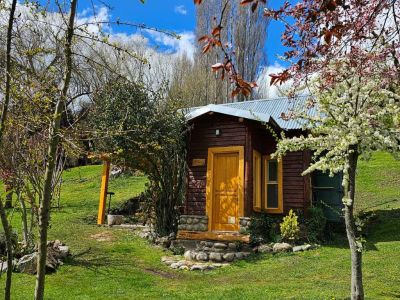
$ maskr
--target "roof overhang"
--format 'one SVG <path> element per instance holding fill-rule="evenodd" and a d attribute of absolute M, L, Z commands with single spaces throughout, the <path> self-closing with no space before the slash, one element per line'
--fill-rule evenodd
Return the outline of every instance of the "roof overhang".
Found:
<path fill-rule="evenodd" d="M 232 108 L 220 105 L 210 104 L 205 106 L 195 109 L 186 114 L 186 119 L 189 121 L 209 113 L 213 112 L 236 117 L 268 123 L 272 120 L 275 124 L 275 122 L 269 114 L 254 112 L 247 110 Z"/>

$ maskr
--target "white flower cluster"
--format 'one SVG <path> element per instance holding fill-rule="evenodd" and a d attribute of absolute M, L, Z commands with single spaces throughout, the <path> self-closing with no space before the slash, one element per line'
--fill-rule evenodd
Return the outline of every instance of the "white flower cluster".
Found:
<path fill-rule="evenodd" d="M 312 117 L 308 112 L 308 107 L 294 113 L 294 118 L 306 120 L 303 130 L 309 135 L 288 138 L 283 134 L 276 151 L 275 156 L 281 157 L 287 152 L 309 149 L 313 151 L 313 157 L 311 165 L 305 170 L 303 174 L 309 173 L 315 170 L 328 171 L 332 177 L 335 172 L 347 171 L 349 154 L 356 149 L 363 159 L 369 159 L 373 151 L 379 150 L 388 151 L 395 155 L 400 154 L 400 87 L 390 90 L 383 88 L 379 78 L 363 78 L 355 77 L 344 80 L 341 84 L 336 84 L 333 89 L 321 89 L 321 83 L 317 78 L 312 84 L 318 91 L 313 99 L 317 113 Z"/>

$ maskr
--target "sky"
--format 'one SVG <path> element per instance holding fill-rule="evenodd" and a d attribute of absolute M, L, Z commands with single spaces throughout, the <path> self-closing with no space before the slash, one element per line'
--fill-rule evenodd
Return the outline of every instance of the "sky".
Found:
<path fill-rule="evenodd" d="M 144 24 L 147 26 L 176 32 L 181 36 L 181 40 L 175 40 L 167 36 L 154 32 L 141 32 L 148 37 L 151 45 L 159 47 L 160 51 L 179 52 L 187 52 L 190 56 L 194 50 L 194 44 L 197 43 L 194 33 L 195 27 L 195 6 L 192 0 L 145 0 L 144 4 L 139 0 L 110 0 L 106 1 L 96 0 L 80 0 L 78 9 L 81 17 L 93 13 L 94 6 L 97 14 L 106 13 L 111 20 L 118 20 L 134 23 Z M 279 60 L 276 55 L 282 55 L 285 50 L 280 41 L 280 36 L 283 30 L 283 26 L 278 22 L 272 21 L 268 29 L 268 36 L 265 49 L 267 57 L 267 64 L 272 67 L 285 66 L 285 63 Z M 134 33 L 135 29 L 130 26 L 112 26 L 112 31 L 129 35 Z M 283 0 L 272 0 L 270 7 L 276 8 L 283 4 Z M 104 2 L 111 7 L 106 10 L 101 10 Z"/>

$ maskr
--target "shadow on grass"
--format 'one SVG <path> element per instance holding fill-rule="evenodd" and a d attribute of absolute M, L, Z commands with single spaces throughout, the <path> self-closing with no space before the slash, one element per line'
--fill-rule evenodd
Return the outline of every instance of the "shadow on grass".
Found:
<path fill-rule="evenodd" d="M 400 241 L 400 209 L 390 209 L 388 210 L 380 210 L 372 211 L 368 213 L 368 220 L 367 220 L 363 230 L 363 236 L 366 241 L 366 251 L 378 251 L 376 244 L 382 242 L 387 242 Z M 334 236 L 330 242 L 324 244 L 322 245 L 326 247 L 330 247 L 349 248 L 348 243 L 345 231 L 343 230 L 335 232 Z"/>
<path fill-rule="evenodd" d="M 379 242 L 385 242 L 400 241 L 400 209 L 392 209 L 390 210 L 378 210 L 373 212 L 373 216 L 370 221 L 367 225 L 365 229 L 365 234 L 366 238 L 369 243 L 375 244 Z"/>
<path fill-rule="evenodd" d="M 103 255 L 102 256 L 98 255 L 94 256 L 91 248 L 88 249 L 67 258 L 64 263 L 65 265 L 82 267 L 96 272 L 100 274 L 107 274 L 107 267 L 112 267 L 114 268 L 120 266 L 125 266 L 126 262 L 123 260 L 113 258 L 109 256 Z M 104 270 L 100 271 L 101 268 L 104 268 Z"/>

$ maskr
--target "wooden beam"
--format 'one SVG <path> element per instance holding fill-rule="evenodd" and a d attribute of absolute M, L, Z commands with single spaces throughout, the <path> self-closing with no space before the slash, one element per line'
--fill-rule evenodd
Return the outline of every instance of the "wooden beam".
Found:
<path fill-rule="evenodd" d="M 98 214 L 97 224 L 100 225 L 104 224 L 105 214 L 106 202 L 108 187 L 109 176 L 110 166 L 110 161 L 108 160 L 104 160 L 103 163 L 102 177 L 101 184 L 100 196 Z"/>
<path fill-rule="evenodd" d="M 237 232 L 221 232 L 209 231 L 203 232 L 193 231 L 179 230 L 177 234 L 177 239 L 200 240 L 204 240 L 227 241 L 240 241 L 245 243 L 249 243 L 250 241 L 250 236 L 248 235 L 243 235 Z"/>

